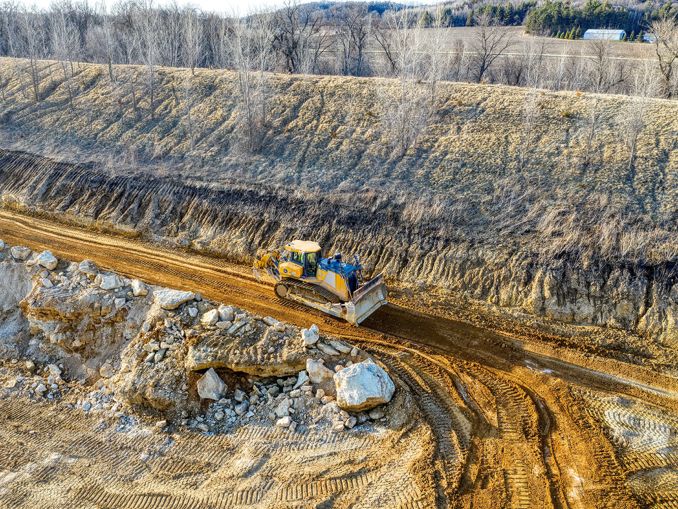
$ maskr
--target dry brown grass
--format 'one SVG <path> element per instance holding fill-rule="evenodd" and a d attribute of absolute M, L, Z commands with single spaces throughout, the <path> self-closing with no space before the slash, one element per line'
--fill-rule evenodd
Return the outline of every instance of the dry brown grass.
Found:
<path fill-rule="evenodd" d="M 234 185 L 271 186 L 302 197 L 319 194 L 339 206 L 378 210 L 394 205 L 401 207 L 403 220 L 418 225 L 429 225 L 447 238 L 533 251 L 548 259 L 562 255 L 653 263 L 675 260 L 677 251 L 678 155 L 678 102 L 565 92 L 557 93 L 499 86 L 445 83 L 440 86 L 436 112 L 417 144 L 402 157 L 390 148 L 389 134 L 382 124 L 384 103 L 398 85 L 387 79 L 270 75 L 270 119 L 259 154 L 246 154 L 238 143 L 238 90 L 233 72 L 200 70 L 191 79 L 189 70 L 158 69 L 159 90 L 154 117 L 144 90 L 145 68 L 118 65 L 115 84 L 110 82 L 103 66 L 83 64 L 77 66 L 74 109 L 68 107 L 67 91 L 54 63 L 42 62 L 41 103 L 34 103 L 29 92 L 24 60 L 0 59 L 0 82 L 6 81 L 5 100 L 0 101 L 0 145 L 74 161 L 97 160 L 117 172 L 151 171 L 184 181 L 227 188 Z M 637 101 L 644 101 L 644 126 L 638 138 L 635 167 L 629 172 L 629 149 L 622 134 L 629 112 Z M 195 127 L 193 150 L 187 133 L 182 88 L 190 78 L 195 95 L 192 116 Z M 598 113 L 592 137 L 590 118 L 594 106 Z M 138 112 L 132 108 L 132 82 L 138 101 Z"/>

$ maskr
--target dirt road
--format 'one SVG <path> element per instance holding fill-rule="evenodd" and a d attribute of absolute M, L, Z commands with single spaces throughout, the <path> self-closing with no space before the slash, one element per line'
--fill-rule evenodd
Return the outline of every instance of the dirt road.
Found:
<path fill-rule="evenodd" d="M 599 507 L 678 506 L 678 404 L 675 379 L 607 359 L 594 359 L 569 351 L 560 358 L 526 337 L 514 337 L 395 306 L 384 307 L 359 329 L 299 306 L 292 306 L 275 299 L 270 286 L 258 282 L 243 268 L 216 259 L 163 249 L 132 240 L 79 229 L 0 210 L 0 238 L 12 244 L 23 244 L 35 249 L 49 249 L 59 257 L 72 260 L 91 259 L 101 266 L 156 284 L 199 291 L 211 299 L 235 304 L 252 312 L 303 325 L 317 322 L 324 331 L 358 342 L 389 366 L 395 377 L 410 389 L 423 417 L 433 432 L 430 458 L 408 474 L 419 488 L 410 491 L 418 496 L 401 496 L 392 506 L 408 507 L 427 506 L 426 497 L 419 496 L 431 470 L 435 487 L 430 493 L 438 506 L 481 507 Z M 344 489 L 368 493 L 371 481 L 364 485 Z M 111 503 L 105 507 L 121 507 L 131 505 Z M 16 411 L 7 413 L 19 419 Z M 352 465 L 358 473 L 361 464 Z"/>

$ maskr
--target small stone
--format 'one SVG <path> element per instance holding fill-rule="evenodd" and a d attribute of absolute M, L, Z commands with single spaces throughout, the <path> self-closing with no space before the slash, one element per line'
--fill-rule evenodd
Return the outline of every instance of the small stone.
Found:
<path fill-rule="evenodd" d="M 99 287 L 104 290 L 111 290 L 118 289 L 124 286 L 123 281 L 117 275 L 113 274 L 106 274 L 104 275 L 100 275 L 100 280 Z"/>
<path fill-rule="evenodd" d="M 301 396 L 301 390 L 299 389 L 294 389 L 289 392 L 289 396 L 292 398 L 296 398 Z"/>
<path fill-rule="evenodd" d="M 154 360 L 156 363 L 161 362 L 164 358 L 167 351 L 167 349 L 161 349 L 154 353 Z"/>
<path fill-rule="evenodd" d="M 154 291 L 154 300 L 162 309 L 169 310 L 175 310 L 183 304 L 195 299 L 196 295 L 195 293 L 187 291 L 182 291 L 163 288 Z"/>
<path fill-rule="evenodd" d="M 342 371 L 340 370 L 344 369 L 344 366 L 340 364 L 338 364 L 334 367 L 334 371 L 337 372 Z"/>
<path fill-rule="evenodd" d="M 219 313 L 217 309 L 213 309 L 203 314 L 201 318 L 201 322 L 203 325 L 210 326 L 214 325 L 218 322 L 219 318 Z"/>
<path fill-rule="evenodd" d="M 220 321 L 216 323 L 216 327 L 221 330 L 227 329 L 232 326 L 232 322 L 228 321 Z"/>
<path fill-rule="evenodd" d="M 36 367 L 34 362 L 30 360 L 29 360 L 25 362 L 25 366 L 28 371 L 32 373 L 35 369 L 35 367 Z"/>
<path fill-rule="evenodd" d="M 322 399 L 325 395 L 325 391 L 322 389 L 318 389 L 316 392 L 315 397 L 318 399 Z"/>
<path fill-rule="evenodd" d="M 208 432 L 209 430 L 208 426 L 205 424 L 204 423 L 200 423 L 195 427 L 199 430 L 203 432 Z"/>
<path fill-rule="evenodd" d="M 238 403 L 243 402 L 244 398 L 245 400 L 246 395 L 242 390 L 238 389 L 237 388 L 234 392 L 234 398 Z"/>
<path fill-rule="evenodd" d="M 340 355 L 340 353 L 332 347 L 322 342 L 317 342 L 316 346 L 320 351 L 327 355 L 332 356 L 336 356 Z"/>
<path fill-rule="evenodd" d="M 359 350 L 355 347 L 351 350 L 350 355 L 353 357 L 357 357 L 359 354 Z"/>
<path fill-rule="evenodd" d="M 198 314 L 198 309 L 194 307 L 189 307 L 188 310 L 189 316 L 192 318 L 196 318 Z"/>
<path fill-rule="evenodd" d="M 108 362 L 106 362 L 100 367 L 99 371 L 100 375 L 104 378 L 110 378 L 115 375 L 115 371 L 112 365 Z"/>
<path fill-rule="evenodd" d="M 92 404 L 88 401 L 82 405 L 82 407 L 85 412 L 89 412 L 91 410 L 92 406 Z"/>
<path fill-rule="evenodd" d="M 211 368 L 197 381 L 197 387 L 199 395 L 202 399 L 211 399 L 217 401 L 223 396 L 226 390 L 226 384 L 221 379 L 213 368 Z"/>
<path fill-rule="evenodd" d="M 295 384 L 294 383 L 293 389 L 296 389 L 300 387 L 306 382 L 310 379 L 309 378 L 308 374 L 305 370 L 301 370 L 303 371 L 300 371 Z"/>
<path fill-rule="evenodd" d="M 303 343 L 305 346 L 309 347 L 317 343 L 319 339 L 319 330 L 317 325 L 313 324 L 310 328 L 301 330 L 301 335 Z"/>
<path fill-rule="evenodd" d="M 28 259 L 32 252 L 29 248 L 22 246 L 14 246 L 9 250 L 13 258 L 18 261 L 24 261 Z"/>
<path fill-rule="evenodd" d="M 134 297 L 140 297 L 148 295 L 148 287 L 141 281 L 137 279 L 131 280 L 131 286 L 132 292 Z"/>
<path fill-rule="evenodd" d="M 114 305 L 116 309 L 119 309 L 123 307 L 126 303 L 126 299 L 124 298 L 116 298 L 114 301 Z"/>
<path fill-rule="evenodd" d="M 95 276 L 97 275 L 99 271 L 97 266 L 90 260 L 83 260 L 78 266 L 78 270 L 83 273 L 88 275 Z"/>
<path fill-rule="evenodd" d="M 332 396 L 326 395 L 321 398 L 321 402 L 322 404 L 326 404 L 330 403 L 334 401 L 334 399 Z"/>
<path fill-rule="evenodd" d="M 354 416 L 350 416 L 349 418 L 344 421 L 344 426 L 348 429 L 352 429 L 357 423 L 357 418 Z"/>
<path fill-rule="evenodd" d="M 148 354 L 145 359 L 144 362 L 148 363 L 152 363 L 154 362 L 155 354 L 156 353 L 152 352 Z"/>
<path fill-rule="evenodd" d="M 243 401 L 243 402 L 237 405 L 235 405 L 234 410 L 237 415 L 240 416 L 244 415 L 247 411 L 249 407 L 249 405 L 248 401 Z"/>
<path fill-rule="evenodd" d="M 167 425 L 167 421 L 165 420 L 160 420 L 155 423 L 155 427 L 159 429 L 164 429 Z"/>
<path fill-rule="evenodd" d="M 266 325 L 270 327 L 275 326 L 280 323 L 279 321 L 269 316 L 265 317 L 262 320 Z"/>
<path fill-rule="evenodd" d="M 233 308 L 234 307 L 230 306 L 221 305 L 218 307 L 219 321 L 226 322 L 233 322 L 235 313 Z"/>
<path fill-rule="evenodd" d="M 385 412 L 380 408 L 375 408 L 371 410 L 370 410 L 368 414 L 369 418 L 373 420 L 377 420 L 381 419 L 385 416 Z"/>
<path fill-rule="evenodd" d="M 306 366 L 306 371 L 308 374 L 309 378 L 313 383 L 318 384 L 333 379 L 334 373 L 330 370 L 320 361 L 312 359 L 307 359 Z"/>
<path fill-rule="evenodd" d="M 46 386 L 42 383 L 41 383 L 35 388 L 35 391 L 38 395 L 42 396 L 47 390 Z"/>
<path fill-rule="evenodd" d="M 286 398 L 285 398 L 277 405 L 274 411 L 277 417 L 283 417 L 289 415 L 290 405 L 290 400 Z"/>
<path fill-rule="evenodd" d="M 284 416 L 276 421 L 276 426 L 279 427 L 285 428 L 289 428 L 292 423 L 292 419 L 288 416 Z"/>
<path fill-rule="evenodd" d="M 340 341 L 334 340 L 330 340 L 329 343 L 334 349 L 341 353 L 347 354 L 351 352 L 352 351 L 352 347 L 347 345 L 344 343 Z"/>
<path fill-rule="evenodd" d="M 217 411 L 214 415 L 214 418 L 218 421 L 219 421 L 223 420 L 225 413 L 221 411 Z"/>
<path fill-rule="evenodd" d="M 56 378 L 60 378 L 62 373 L 62 370 L 55 364 L 48 364 L 47 368 L 50 374 L 54 376 Z"/>
<path fill-rule="evenodd" d="M 37 256 L 36 262 L 41 266 L 49 270 L 53 270 L 58 266 L 58 261 L 56 257 L 49 251 L 44 251 Z"/>
<path fill-rule="evenodd" d="M 53 287 L 54 286 L 51 280 L 47 278 L 41 278 L 40 282 L 43 287 L 48 289 Z"/>

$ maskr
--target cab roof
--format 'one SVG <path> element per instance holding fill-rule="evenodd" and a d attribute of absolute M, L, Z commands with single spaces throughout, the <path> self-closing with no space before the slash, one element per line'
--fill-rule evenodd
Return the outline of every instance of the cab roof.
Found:
<path fill-rule="evenodd" d="M 312 241 L 294 240 L 285 246 L 285 249 L 292 251 L 303 252 L 303 253 L 316 252 L 321 250 L 320 245 L 316 242 Z"/>

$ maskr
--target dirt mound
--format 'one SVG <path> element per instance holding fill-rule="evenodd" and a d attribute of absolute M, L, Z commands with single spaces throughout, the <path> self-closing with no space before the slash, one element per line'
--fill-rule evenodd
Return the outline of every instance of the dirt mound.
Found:
<path fill-rule="evenodd" d="M 338 421 L 342 428 L 352 428 L 369 420 L 365 414 L 351 416 L 334 404 L 334 388 L 323 385 L 316 393 L 305 369 L 308 362 L 321 362 L 333 370 L 339 370 L 365 358 L 358 350 L 333 338 L 324 336 L 313 346 L 305 347 L 299 328 L 268 317 L 257 317 L 232 306 L 216 305 L 191 292 L 180 292 L 152 286 L 98 269 L 93 262 L 61 263 L 49 253 L 38 254 L 25 250 L 27 261 L 17 260 L 9 254 L 0 264 L 4 282 L 2 302 L 8 313 L 13 310 L 12 320 L 3 320 L 7 345 L 14 357 L 40 363 L 51 362 L 53 379 L 77 381 L 103 391 L 93 397 L 119 403 L 118 407 L 179 422 L 207 407 L 231 418 L 231 426 L 256 417 L 271 425 L 282 419 L 281 426 L 294 428 L 300 422 L 291 418 L 295 408 L 297 418 L 312 400 L 320 403 L 309 407 L 331 422 Z M 197 382 L 209 368 L 216 368 L 227 381 L 228 393 L 234 395 L 235 401 L 227 401 L 225 391 L 214 398 L 218 403 L 209 407 L 197 392 Z M 19 349 L 21 335 L 30 338 L 30 348 Z M 329 346 L 330 340 L 341 347 L 342 353 Z M 200 420 L 192 425 L 206 426 Z M 85 399 L 78 404 L 93 404 Z M 36 395 L 44 396 L 42 388 Z M 17 319 L 21 327 L 16 331 Z"/>

